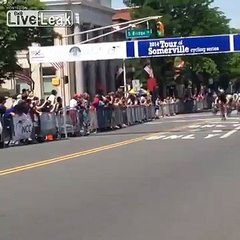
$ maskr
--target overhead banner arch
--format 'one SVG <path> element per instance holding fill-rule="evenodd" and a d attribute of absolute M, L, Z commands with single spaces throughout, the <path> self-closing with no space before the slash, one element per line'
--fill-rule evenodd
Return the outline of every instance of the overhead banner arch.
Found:
<path fill-rule="evenodd" d="M 29 47 L 29 59 L 32 64 L 40 63 L 61 62 L 89 61 L 103 60 L 116 59 L 122 59 L 126 58 L 126 42 L 110 42 L 108 43 L 82 44 L 72 45 L 62 45 L 42 47 L 35 46 L 33 47 Z"/>
<path fill-rule="evenodd" d="M 180 38 L 158 39 L 146 40 L 142 40 L 137 42 L 137 47 L 133 46 L 131 42 L 126 44 L 129 52 L 134 52 L 134 56 L 129 56 L 127 57 L 140 58 L 159 57 L 170 56 L 193 55 L 212 54 L 234 52 L 233 36 L 229 35 L 223 35 L 221 36 L 203 36 Z M 135 47 L 134 51 L 131 50 L 132 47 Z"/>
<path fill-rule="evenodd" d="M 234 35 L 234 51 L 236 52 L 240 52 L 240 35 Z"/>
<path fill-rule="evenodd" d="M 101 60 L 121 59 L 142 58 L 173 56 L 184 56 L 199 55 L 214 54 L 227 53 L 240 52 L 240 34 L 230 34 L 228 35 L 204 36 L 169 38 L 165 38 L 142 40 L 115 42 L 85 44 L 69 45 L 65 45 L 42 47 L 29 47 L 29 55 L 30 63 L 35 64 L 39 63 L 60 62 L 92 61 Z"/>

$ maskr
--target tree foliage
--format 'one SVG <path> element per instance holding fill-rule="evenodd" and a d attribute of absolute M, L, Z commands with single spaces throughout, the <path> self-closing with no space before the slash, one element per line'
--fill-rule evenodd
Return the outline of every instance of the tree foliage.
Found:
<path fill-rule="evenodd" d="M 233 33 L 233 29 L 230 29 L 229 24 L 229 19 L 217 8 L 212 6 L 213 0 L 136 0 L 131 0 L 131 5 L 139 7 L 133 9 L 132 14 L 133 18 L 137 18 L 154 15 L 160 15 L 165 26 L 165 37 L 204 35 L 212 35 Z M 194 74 L 199 73 L 209 77 L 221 77 L 221 75 L 227 76 L 231 78 L 231 74 L 239 74 L 232 69 L 238 70 L 236 64 L 233 64 L 234 60 L 232 54 L 223 54 L 225 55 L 217 54 L 219 55 L 205 56 L 199 56 L 185 57 L 184 60 L 189 63 L 191 70 Z M 162 58 L 154 58 L 151 60 L 155 74 L 159 80 L 160 87 L 171 78 L 169 66 L 174 62 L 174 58 L 166 57 Z M 189 76 L 189 71 L 182 72 L 182 77 L 185 78 Z M 153 20 L 150 27 L 156 30 L 156 24 Z M 151 36 L 156 38 L 156 35 Z"/>
<path fill-rule="evenodd" d="M 1 3 L 0 8 L 0 53 L 1 51 L 0 60 L 0 78 L 6 78 L 9 72 L 13 72 L 19 69 L 19 66 L 17 65 L 16 52 L 20 50 L 28 49 L 26 48 L 33 42 L 37 42 L 41 44 L 49 40 L 46 38 L 42 38 L 42 36 L 54 36 L 52 29 L 46 28 L 30 28 L 22 27 L 24 28 L 16 27 L 8 27 L 6 21 L 6 15 L 8 10 L 19 9 L 25 9 L 40 10 L 44 9 L 44 5 L 38 0 L 30 0 L 32 1 L 20 0 L 16 1 L 12 0 L 8 0 Z"/>

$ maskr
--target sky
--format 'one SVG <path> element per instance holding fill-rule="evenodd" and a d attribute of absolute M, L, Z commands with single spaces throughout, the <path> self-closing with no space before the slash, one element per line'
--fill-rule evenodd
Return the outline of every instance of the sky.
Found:
<path fill-rule="evenodd" d="M 213 6 L 219 7 L 220 10 L 225 13 L 226 17 L 230 19 L 231 19 L 230 25 L 232 26 L 230 27 L 239 28 L 240 30 L 240 0 L 215 0 Z M 112 0 L 112 7 L 115 8 L 121 8 L 126 6 L 122 3 L 124 1 L 122 0 Z"/>

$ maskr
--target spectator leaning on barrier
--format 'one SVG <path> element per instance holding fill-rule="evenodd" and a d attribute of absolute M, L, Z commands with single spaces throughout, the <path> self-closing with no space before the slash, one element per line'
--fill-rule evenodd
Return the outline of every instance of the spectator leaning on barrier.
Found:
<path fill-rule="evenodd" d="M 159 115 L 161 102 L 159 97 L 157 97 L 155 101 L 155 115 L 156 119 L 159 119 Z"/>
<path fill-rule="evenodd" d="M 49 102 L 50 100 L 51 105 L 54 105 L 56 102 L 57 95 L 57 91 L 56 90 L 52 90 L 51 93 L 51 94 L 48 98 Z"/>
<path fill-rule="evenodd" d="M 80 98 L 80 96 L 76 94 L 75 94 L 72 99 L 71 99 L 69 104 L 70 110 L 77 110 L 79 104 Z"/>
<path fill-rule="evenodd" d="M 91 102 L 89 111 L 90 119 L 90 131 L 96 133 L 97 131 L 98 125 L 96 112 L 97 110 L 98 105 L 99 107 L 99 101 L 100 103 L 99 96 L 97 95 L 95 95 L 94 100 Z"/>
<path fill-rule="evenodd" d="M 58 113 L 62 113 L 61 112 L 63 108 L 63 102 L 61 97 L 57 97 L 56 104 L 55 102 L 54 108 L 54 112 Z"/>
<path fill-rule="evenodd" d="M 0 117 L 1 117 L 5 114 L 6 110 L 7 110 L 5 106 L 6 102 L 6 98 L 4 97 L 0 97 Z"/>
<path fill-rule="evenodd" d="M 76 126 L 77 122 L 77 111 L 79 108 L 80 95 L 75 94 L 71 100 L 70 99 L 69 111 L 69 115 L 71 119 L 73 126 Z"/>
<path fill-rule="evenodd" d="M 28 98 L 29 92 L 27 89 L 23 89 L 21 94 L 17 95 L 17 99 L 19 100 L 23 99 L 21 98 L 27 96 Z"/>

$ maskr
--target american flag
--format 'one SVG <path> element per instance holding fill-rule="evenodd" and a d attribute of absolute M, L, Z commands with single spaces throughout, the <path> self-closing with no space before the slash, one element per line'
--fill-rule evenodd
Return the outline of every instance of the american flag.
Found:
<path fill-rule="evenodd" d="M 124 71 L 122 67 L 119 67 L 117 70 L 116 74 L 116 78 L 118 78 Z"/>
<path fill-rule="evenodd" d="M 154 75 L 152 67 L 150 65 L 146 65 L 144 68 L 144 69 L 148 74 L 150 78 L 154 78 Z"/>
<path fill-rule="evenodd" d="M 57 70 L 63 69 L 63 62 L 55 62 L 53 63 L 49 63 Z"/>
<path fill-rule="evenodd" d="M 28 84 L 28 85 L 32 85 L 34 82 L 32 78 L 26 74 L 19 72 L 15 72 L 13 76 L 15 78 L 19 80 L 20 82 Z"/>

